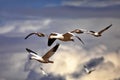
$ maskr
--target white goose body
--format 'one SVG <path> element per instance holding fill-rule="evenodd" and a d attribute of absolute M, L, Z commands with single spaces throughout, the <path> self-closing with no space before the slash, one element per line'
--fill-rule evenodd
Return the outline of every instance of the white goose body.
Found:
<path fill-rule="evenodd" d="M 31 56 L 32 54 L 31 59 L 37 60 L 37 61 L 45 63 L 45 61 L 42 57 L 35 54 L 31 52 L 30 51 Z"/>
<path fill-rule="evenodd" d="M 64 38 L 63 34 L 57 33 L 50 33 L 52 34 L 48 37 L 52 39 L 53 38 L 60 39 L 64 39 Z"/>

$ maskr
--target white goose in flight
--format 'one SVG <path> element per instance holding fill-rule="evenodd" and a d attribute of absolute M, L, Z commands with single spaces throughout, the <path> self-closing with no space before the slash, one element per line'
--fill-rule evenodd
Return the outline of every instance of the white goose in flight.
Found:
<path fill-rule="evenodd" d="M 74 41 L 73 37 L 75 37 L 81 41 L 83 45 L 85 43 L 81 40 L 82 39 L 77 36 L 72 33 L 74 32 L 68 32 L 64 34 L 57 33 L 53 32 L 55 33 L 51 33 L 48 38 L 48 46 L 51 46 L 53 42 L 57 39 L 58 39 L 62 41 Z"/>
<path fill-rule="evenodd" d="M 42 57 L 40 56 L 35 52 L 27 48 L 26 47 L 27 52 L 31 55 L 30 59 L 36 60 L 42 63 L 54 63 L 54 62 L 49 60 L 49 59 L 57 50 L 59 46 L 59 44 L 57 44 L 51 49 L 43 56 Z"/>
<path fill-rule="evenodd" d="M 43 75 L 47 76 L 48 75 L 42 67 L 40 67 L 40 71 L 41 70 Z"/>
<path fill-rule="evenodd" d="M 86 65 L 84 65 L 84 69 L 87 74 L 89 74 L 95 70 L 96 69 L 91 68 L 93 69 L 88 69 Z"/>
<path fill-rule="evenodd" d="M 110 25 L 103 29 L 98 32 L 93 31 L 89 31 L 88 34 L 90 34 L 96 37 L 98 37 L 102 36 L 102 33 L 107 30 L 113 25 L 111 23 Z"/>
<path fill-rule="evenodd" d="M 71 33 L 75 33 L 79 34 L 88 33 L 89 31 L 85 29 L 76 29 L 72 31 L 71 32 Z"/>

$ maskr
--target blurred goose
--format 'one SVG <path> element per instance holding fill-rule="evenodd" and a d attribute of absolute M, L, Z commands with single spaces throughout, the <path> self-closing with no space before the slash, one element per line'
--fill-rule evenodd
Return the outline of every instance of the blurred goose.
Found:
<path fill-rule="evenodd" d="M 42 72 L 42 74 L 47 76 L 48 75 L 41 66 L 40 69 Z"/>
<path fill-rule="evenodd" d="M 93 31 L 89 31 L 88 34 L 90 34 L 96 37 L 98 37 L 102 36 L 102 33 L 107 30 L 113 25 L 111 23 L 109 26 L 103 29 L 98 32 Z"/>
<path fill-rule="evenodd" d="M 36 35 L 40 37 L 44 37 L 45 35 L 45 34 L 38 32 L 34 32 L 29 34 L 24 38 L 26 39 L 32 35 Z"/>
<path fill-rule="evenodd" d="M 75 33 L 79 34 L 88 33 L 88 30 L 82 29 L 76 29 L 72 31 L 71 32 L 71 33 Z"/>
<path fill-rule="evenodd" d="M 57 50 L 59 46 L 59 44 L 57 44 L 51 49 L 43 56 L 42 57 L 40 56 L 35 52 L 27 48 L 26 47 L 27 52 L 31 55 L 30 59 L 33 59 L 38 61 L 42 63 L 54 63 L 54 62 L 49 60 L 49 59 Z"/>
<path fill-rule="evenodd" d="M 76 37 L 78 39 L 84 44 L 84 42 L 80 39 L 82 38 L 80 38 L 72 33 L 73 32 L 68 32 L 64 34 L 57 33 L 53 32 L 55 33 L 51 33 L 48 38 L 48 46 L 51 46 L 53 42 L 57 39 L 58 39 L 62 41 L 74 41 L 73 37 Z"/>
<path fill-rule="evenodd" d="M 88 69 L 86 65 L 84 65 L 84 69 L 87 74 L 89 74 L 95 70 L 96 69 Z"/>

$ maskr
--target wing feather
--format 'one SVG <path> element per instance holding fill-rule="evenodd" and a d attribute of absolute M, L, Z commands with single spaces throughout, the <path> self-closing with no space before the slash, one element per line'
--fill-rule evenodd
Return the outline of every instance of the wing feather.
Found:
<path fill-rule="evenodd" d="M 51 49 L 42 57 L 44 60 L 48 60 L 57 50 L 60 44 L 57 44 Z"/>
<path fill-rule="evenodd" d="M 112 24 L 111 24 L 97 33 L 101 34 L 112 26 Z"/>

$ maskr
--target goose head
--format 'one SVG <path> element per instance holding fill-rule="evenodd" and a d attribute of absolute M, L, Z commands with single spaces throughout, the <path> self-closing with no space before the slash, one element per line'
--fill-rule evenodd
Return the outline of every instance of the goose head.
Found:
<path fill-rule="evenodd" d="M 43 33 L 37 32 L 37 35 L 40 37 L 44 37 L 45 35 Z"/>

